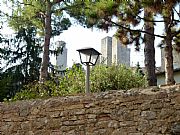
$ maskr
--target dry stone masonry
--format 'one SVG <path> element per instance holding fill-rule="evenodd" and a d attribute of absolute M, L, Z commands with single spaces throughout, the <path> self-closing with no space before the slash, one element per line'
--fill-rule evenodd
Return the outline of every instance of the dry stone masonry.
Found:
<path fill-rule="evenodd" d="M 0 103 L 0 135 L 180 135 L 180 89 L 178 85 L 177 87 L 159 88 L 153 87 L 146 89 L 134 89 L 127 91 L 111 91 L 87 95 L 63 97 L 58 97 L 47 99 L 43 99 L 24 101 L 20 101 L 8 103 Z"/>

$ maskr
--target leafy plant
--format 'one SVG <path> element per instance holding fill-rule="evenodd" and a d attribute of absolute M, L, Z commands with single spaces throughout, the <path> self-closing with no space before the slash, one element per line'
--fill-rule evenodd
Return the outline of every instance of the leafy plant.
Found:
<path fill-rule="evenodd" d="M 39 70 L 41 65 L 41 61 L 40 54 L 42 51 L 41 42 L 42 44 L 42 39 L 36 36 L 37 32 L 35 28 L 33 27 L 30 27 L 26 28 L 22 28 L 14 35 L 11 38 L 5 39 L 5 37 L 0 50 L 0 56 L 1 60 L 3 63 L 0 68 L 0 100 L 1 102 L 4 98 L 8 98 L 7 99 L 12 97 L 18 92 L 22 89 L 23 85 L 25 85 L 29 84 L 29 83 L 39 79 Z"/>
<path fill-rule="evenodd" d="M 57 88 L 52 90 L 52 96 L 59 96 L 71 94 L 83 93 L 83 92 L 85 88 L 85 73 L 81 65 L 78 65 L 74 64 L 71 69 L 67 69 L 65 75 L 66 76 L 60 77 L 58 79 Z"/>
<path fill-rule="evenodd" d="M 103 65 L 99 65 L 94 68 L 91 75 L 91 89 L 93 92 L 97 92 L 109 90 L 121 90 L 119 89 L 125 90 L 136 87 L 144 87 L 146 86 L 146 82 L 145 77 L 144 77 L 136 72 L 133 71 L 133 70 L 122 65 L 113 65 L 109 67 L 107 67 Z"/>
<path fill-rule="evenodd" d="M 27 85 L 21 92 L 17 93 L 13 99 L 11 100 L 20 100 L 36 98 L 43 98 L 51 96 L 61 96 L 74 95 L 80 93 L 84 93 L 85 89 L 85 73 L 81 65 L 73 65 L 72 69 L 67 69 L 67 70 L 64 76 L 57 77 L 45 82 L 46 83 L 35 83 Z M 91 70 L 91 74 L 90 78 L 91 84 L 91 92 L 98 92 L 110 90 L 121 90 L 119 89 L 126 90 L 136 87 L 145 87 L 147 83 L 146 82 L 146 78 L 138 73 L 133 71 L 133 70 L 122 65 L 115 65 L 108 67 L 104 65 L 98 65 L 100 66 L 93 67 Z"/>

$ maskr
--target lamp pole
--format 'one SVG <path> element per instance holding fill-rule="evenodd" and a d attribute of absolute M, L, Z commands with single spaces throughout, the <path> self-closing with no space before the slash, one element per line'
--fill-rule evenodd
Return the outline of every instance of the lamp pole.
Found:
<path fill-rule="evenodd" d="M 86 70 L 86 80 L 85 91 L 87 95 L 90 91 L 90 79 L 89 81 L 90 75 L 90 66 L 88 62 L 86 66 L 87 67 Z"/>
<path fill-rule="evenodd" d="M 88 94 L 90 93 L 90 66 L 94 66 L 96 63 L 99 57 L 100 54 L 101 56 L 101 53 L 100 53 L 96 50 L 93 48 L 84 48 L 76 50 L 79 52 L 80 58 L 81 63 L 85 65 L 86 67 L 86 76 L 85 89 L 85 93 Z M 83 57 L 84 56 L 86 57 Z"/>

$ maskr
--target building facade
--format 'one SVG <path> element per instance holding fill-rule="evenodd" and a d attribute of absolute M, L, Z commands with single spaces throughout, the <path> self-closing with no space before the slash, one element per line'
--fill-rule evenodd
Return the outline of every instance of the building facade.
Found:
<path fill-rule="evenodd" d="M 127 46 L 123 45 L 122 46 L 119 40 L 116 39 L 118 38 L 112 37 L 112 63 L 117 64 L 122 64 L 128 67 L 130 67 L 130 48 L 127 48 Z"/>
<path fill-rule="evenodd" d="M 101 40 L 101 53 L 102 55 L 100 57 L 100 63 L 108 65 L 111 65 L 112 63 L 112 38 L 108 36 L 104 38 Z"/>
<path fill-rule="evenodd" d="M 174 49 L 173 50 L 172 54 L 173 52 L 173 63 L 174 69 L 179 69 L 180 67 L 180 52 L 179 52 Z M 162 48 L 161 51 L 161 71 L 164 71 L 165 69 L 165 61 L 164 60 L 165 56 L 164 52 L 164 48 Z"/>
<path fill-rule="evenodd" d="M 101 53 L 102 53 L 100 61 L 103 64 L 109 65 L 114 64 L 123 64 L 127 66 L 128 68 L 130 65 L 130 49 L 125 46 L 121 45 L 120 41 L 118 40 L 114 37 L 106 37 L 101 40 Z"/>
<path fill-rule="evenodd" d="M 58 41 L 54 44 L 56 44 L 57 48 L 62 48 L 62 52 L 61 50 L 56 57 L 56 60 L 57 70 L 61 72 L 66 70 L 67 66 L 67 52 L 66 43 L 63 41 Z"/>
<path fill-rule="evenodd" d="M 173 54 L 173 62 L 174 74 L 174 78 L 176 82 L 176 83 L 180 83 L 180 52 L 175 50 L 174 47 L 172 52 Z M 161 66 L 160 71 L 156 73 L 157 77 L 157 84 L 160 85 L 165 84 L 165 63 L 164 58 L 165 60 L 164 48 L 162 48 L 161 51 Z"/>
<path fill-rule="evenodd" d="M 157 79 L 157 85 L 161 85 L 165 84 L 165 72 L 163 71 L 156 73 Z M 175 70 L 174 68 L 174 78 L 176 83 L 179 84 L 180 84 L 180 68 L 176 68 Z"/>

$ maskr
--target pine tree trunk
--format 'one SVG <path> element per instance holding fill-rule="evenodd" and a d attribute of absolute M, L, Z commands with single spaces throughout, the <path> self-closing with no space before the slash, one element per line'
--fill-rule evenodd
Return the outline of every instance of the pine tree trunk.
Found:
<path fill-rule="evenodd" d="M 155 50 L 154 43 L 155 37 L 153 35 L 145 34 L 144 35 L 144 39 L 145 43 L 144 50 L 145 62 L 144 60 L 145 64 L 145 65 L 147 76 L 148 85 L 151 86 L 156 86 L 157 84 L 157 78 L 155 72 Z M 154 26 L 152 22 L 146 22 L 145 20 L 145 30 L 146 32 L 154 34 Z M 149 20 L 153 17 L 152 13 L 148 12 L 145 8 L 144 15 L 144 17 L 148 20 Z"/>
<path fill-rule="evenodd" d="M 167 16 L 169 17 L 164 17 L 165 30 L 166 34 L 165 43 L 164 53 L 165 57 L 164 56 L 165 66 L 165 81 L 167 85 L 170 85 L 175 84 L 173 69 L 173 57 L 172 50 L 173 52 L 172 44 L 171 25 L 171 15 Z"/>
<path fill-rule="evenodd" d="M 43 49 L 43 58 L 40 71 L 40 82 L 43 82 L 47 80 L 48 78 L 48 73 L 49 57 L 49 49 L 51 34 L 51 4 L 48 0 L 46 3 L 46 11 L 45 26 L 45 41 Z"/>

